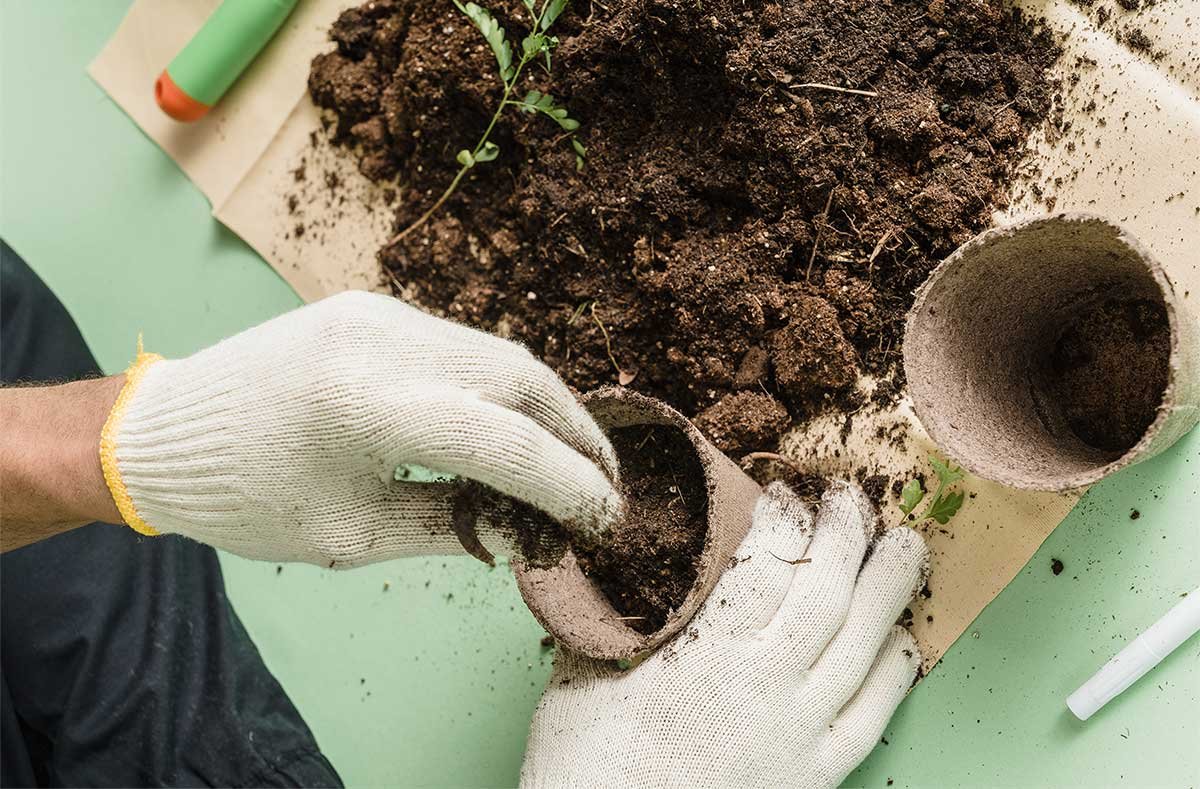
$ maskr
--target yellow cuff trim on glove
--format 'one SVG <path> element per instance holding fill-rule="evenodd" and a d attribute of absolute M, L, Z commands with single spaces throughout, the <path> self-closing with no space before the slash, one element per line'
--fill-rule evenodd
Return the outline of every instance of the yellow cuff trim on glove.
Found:
<path fill-rule="evenodd" d="M 126 380 L 111 410 L 102 430 L 100 444 L 100 459 L 104 478 L 115 504 L 125 523 L 137 532 L 147 536 L 158 536 L 159 532 L 145 522 L 138 514 L 119 472 L 116 454 L 116 436 L 126 410 L 138 385 L 152 364 L 163 359 L 161 355 L 143 352 L 142 341 L 139 336 L 137 358 L 126 371 Z"/>

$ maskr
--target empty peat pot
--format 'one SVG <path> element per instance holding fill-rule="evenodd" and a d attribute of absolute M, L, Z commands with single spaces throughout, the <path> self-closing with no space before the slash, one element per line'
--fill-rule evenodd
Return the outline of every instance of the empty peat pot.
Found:
<path fill-rule="evenodd" d="M 564 647 L 594 658 L 610 660 L 632 659 L 658 646 L 681 629 L 691 619 L 712 590 L 750 527 L 754 506 L 760 492 L 759 486 L 705 439 L 688 419 L 662 402 L 618 387 L 606 387 L 586 394 L 581 401 L 605 431 L 637 426 L 665 426 L 679 430 L 690 444 L 705 478 L 707 529 L 694 580 L 682 604 L 668 615 L 664 625 L 646 635 L 629 626 L 602 591 L 584 575 L 575 554 L 569 548 L 553 566 L 540 569 L 514 557 L 512 564 L 520 593 L 535 617 Z M 626 462 L 618 450 L 618 461 Z"/>
<path fill-rule="evenodd" d="M 1096 215 L 1062 213 L 984 232 L 953 252 L 919 290 L 907 320 L 904 342 L 904 366 L 916 414 L 935 443 L 976 475 L 1019 488 L 1060 491 L 1081 487 L 1165 449 L 1195 425 L 1200 414 L 1200 341 L 1195 320 L 1183 306 L 1158 261 L 1122 227 Z"/>

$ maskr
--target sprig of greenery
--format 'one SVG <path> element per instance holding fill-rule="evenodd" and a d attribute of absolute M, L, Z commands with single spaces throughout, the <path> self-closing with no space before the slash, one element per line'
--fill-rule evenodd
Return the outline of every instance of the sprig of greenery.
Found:
<path fill-rule="evenodd" d="M 949 487 L 964 478 L 965 472 L 948 461 L 943 461 L 930 454 L 929 461 L 938 479 L 938 485 L 927 507 L 919 517 L 912 514 L 926 497 L 927 493 L 918 479 L 911 479 L 905 484 L 900 493 L 901 501 L 899 506 L 906 519 L 916 523 L 931 519 L 944 526 L 960 509 L 966 495 L 960 491 L 948 491 Z"/>
<path fill-rule="evenodd" d="M 414 222 L 391 239 L 391 243 L 398 242 L 423 225 L 456 190 L 465 175 L 478 164 L 495 160 L 501 151 L 489 138 L 505 108 L 511 106 L 529 114 L 540 113 L 555 121 L 570 137 L 570 143 L 575 154 L 577 171 L 584 169 L 587 150 L 574 134 L 581 124 L 550 95 L 531 89 L 523 99 L 513 99 L 512 94 L 525 67 L 540 57 L 544 60 L 544 70 L 549 73 L 552 65 L 551 54 L 560 41 L 547 33 L 567 7 L 569 0 L 542 0 L 540 8 L 535 0 L 521 0 L 532 22 L 529 33 L 521 40 L 519 49 L 514 47 L 503 28 L 489 10 L 473 2 L 453 1 L 457 9 L 467 17 L 483 37 L 495 57 L 503 90 L 501 99 L 488 125 L 474 147 L 461 149 L 454 157 L 460 168 L 448 186 L 431 207 Z"/>

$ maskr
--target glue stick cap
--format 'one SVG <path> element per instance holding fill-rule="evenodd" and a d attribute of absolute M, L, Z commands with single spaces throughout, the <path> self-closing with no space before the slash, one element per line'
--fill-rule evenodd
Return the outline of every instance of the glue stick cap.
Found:
<path fill-rule="evenodd" d="M 168 71 L 164 69 L 155 83 L 155 98 L 158 105 L 168 116 L 175 120 L 183 122 L 190 122 L 200 119 L 210 110 L 209 106 L 191 97 L 178 86 L 171 77 Z"/>
<path fill-rule="evenodd" d="M 208 18 L 203 25 L 171 61 L 159 76 L 155 86 L 156 101 L 167 115 L 178 121 L 194 121 L 204 116 L 212 106 L 216 105 L 277 31 L 299 0 L 225 0 Z"/>

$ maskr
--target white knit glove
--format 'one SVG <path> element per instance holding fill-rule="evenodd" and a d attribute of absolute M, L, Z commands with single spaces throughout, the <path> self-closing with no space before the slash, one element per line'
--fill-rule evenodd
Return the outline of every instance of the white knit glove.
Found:
<path fill-rule="evenodd" d="M 679 636 L 635 668 L 624 672 L 568 652 L 561 652 L 533 720 L 521 777 L 522 786 L 819 787 L 835 786 L 869 754 L 915 677 L 921 659 L 911 634 L 893 623 L 925 579 L 929 556 L 920 535 L 907 528 L 892 528 L 877 539 L 865 564 L 863 558 L 877 523 L 872 506 L 859 489 L 839 482 L 823 498 L 813 530 L 811 516 L 801 501 L 781 483 L 773 483 L 759 500 L 752 528 L 738 551 L 736 565 L 728 569 L 694 620 Z"/>
<path fill-rule="evenodd" d="M 599 428 L 554 373 L 519 345 L 426 314 L 387 296 L 348 291 L 290 312 L 179 361 L 140 356 L 106 427 L 101 449 L 107 480 L 126 522 L 145 533 L 178 533 L 250 558 L 349 567 L 401 556 L 463 551 L 450 525 L 458 484 L 395 481 L 396 468 L 428 470 L 475 481 L 534 506 L 583 536 L 601 534 L 618 516 L 620 500 L 612 484 L 617 466 L 613 450 Z M 479 534 L 488 550 L 508 554 L 513 536 L 485 526 Z"/>

